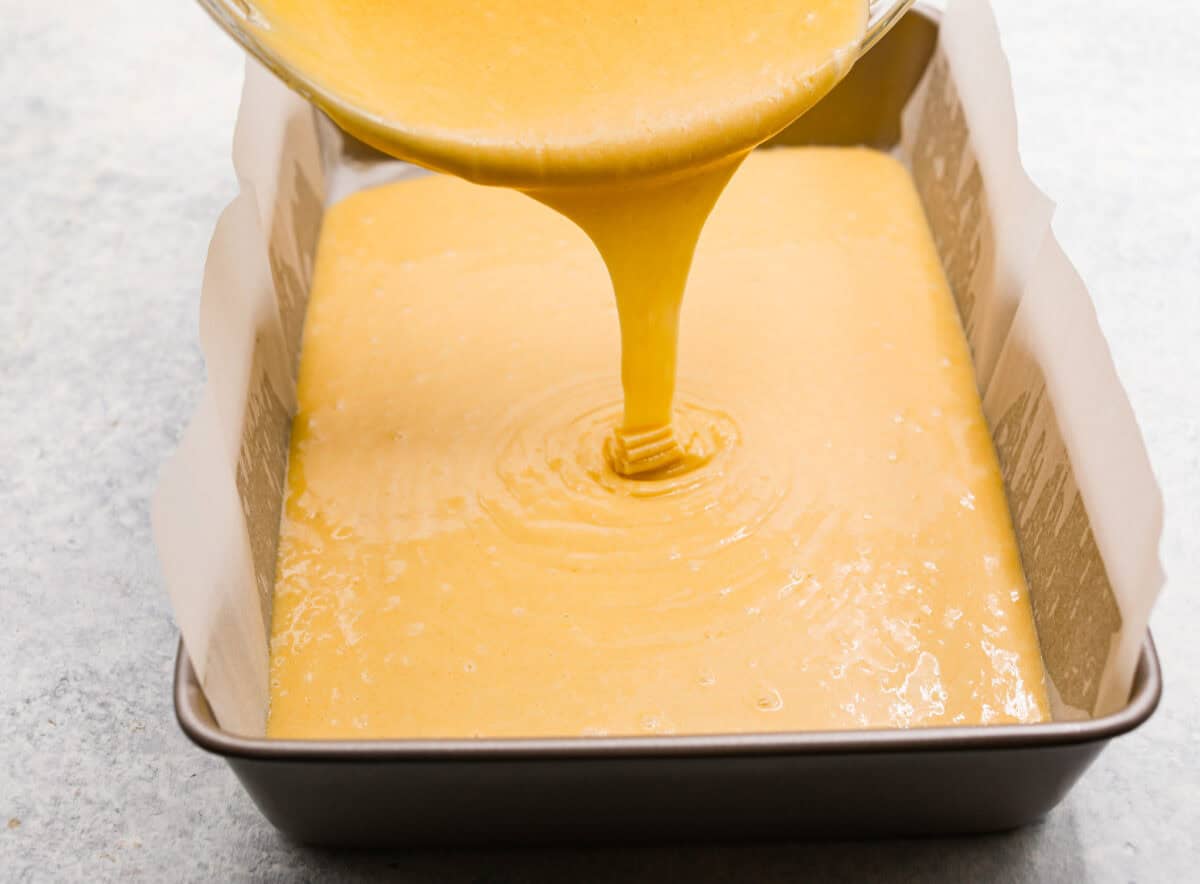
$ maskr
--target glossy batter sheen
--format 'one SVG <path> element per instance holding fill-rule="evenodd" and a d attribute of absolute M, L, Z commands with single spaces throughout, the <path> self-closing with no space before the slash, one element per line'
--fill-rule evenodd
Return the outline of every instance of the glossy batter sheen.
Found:
<path fill-rule="evenodd" d="M 343 126 L 389 153 L 485 183 L 517 186 L 571 218 L 593 239 L 609 269 L 620 315 L 624 407 L 604 445 L 611 468 L 628 477 L 684 472 L 703 463 L 704 455 L 680 445 L 672 424 L 679 311 L 697 237 L 717 196 L 747 151 L 777 132 L 818 101 L 848 68 L 866 24 L 868 0 L 742 0 L 736 3 L 698 3 L 693 0 L 339 0 L 257 0 L 262 38 L 318 87 L 340 100 L 325 104 Z"/>
<path fill-rule="evenodd" d="M 660 480 L 623 480 L 607 466 L 601 449 L 623 407 L 612 359 L 619 333 L 604 266 L 579 228 L 522 195 L 437 175 L 354 195 L 326 217 L 305 333 L 273 618 L 271 736 L 282 737 L 437 737 L 687 733 L 1037 721 L 1049 714 L 1038 647 L 1003 490 L 965 343 L 916 194 L 901 165 L 866 150 L 776 149 L 751 155 L 712 213 L 698 251 L 683 316 L 677 431 L 704 466 Z"/>

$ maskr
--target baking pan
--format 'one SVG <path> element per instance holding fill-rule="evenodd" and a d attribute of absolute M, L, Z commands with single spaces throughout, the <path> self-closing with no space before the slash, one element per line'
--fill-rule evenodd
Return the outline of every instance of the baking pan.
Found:
<path fill-rule="evenodd" d="M 1011 829 L 1040 818 L 1057 804 L 1111 739 L 1134 729 L 1151 716 L 1161 696 L 1160 668 L 1151 638 L 1146 637 L 1128 706 L 1112 716 L 1087 721 L 1005 726 L 718 736 L 532 740 L 376 741 L 310 741 L 251 739 L 229 735 L 216 725 L 181 644 L 175 674 L 175 709 L 184 732 L 201 748 L 225 758 L 264 815 L 286 836 L 311 845 L 381 847 L 407 844 L 637 841 L 890 836 L 989 832 Z"/>
<path fill-rule="evenodd" d="M 1117 713 L 1098 719 L 1011 726 L 696 736 L 499 740 L 297 741 L 239 737 L 221 729 L 216 722 L 181 643 L 175 673 L 175 708 L 184 733 L 201 748 L 225 758 L 265 816 L 288 837 L 314 845 L 392 846 L 413 843 L 481 843 L 945 834 L 1006 830 L 1037 819 L 1055 806 L 1110 740 L 1139 726 L 1155 711 L 1161 692 L 1160 668 L 1151 638 L 1146 636 L 1128 704 Z M 819 106 L 775 141 L 790 144 L 864 144 L 886 149 L 898 143 L 900 114 L 931 58 L 937 35 L 938 13 L 919 7 L 908 14 Z"/>

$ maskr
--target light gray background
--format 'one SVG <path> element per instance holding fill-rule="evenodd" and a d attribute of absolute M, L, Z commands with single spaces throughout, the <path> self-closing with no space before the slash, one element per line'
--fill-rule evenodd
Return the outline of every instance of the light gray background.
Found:
<path fill-rule="evenodd" d="M 176 443 L 203 381 L 195 324 L 201 269 L 212 224 L 236 188 L 228 152 L 243 68 L 241 54 L 189 0 L 0 0 L 0 880 L 284 880 L 325 878 L 504 882 L 554 880 L 848 880 L 1197 881 L 1200 781 L 1198 603 L 1192 587 L 1200 567 L 1193 535 L 1200 527 L 1200 461 L 1196 383 L 1200 374 L 1200 122 L 1200 6 L 1188 0 L 997 0 L 997 14 L 1014 69 L 1024 155 L 1035 179 L 1061 204 L 1055 228 L 1090 287 L 1144 432 L 1168 504 L 1163 556 L 1171 581 L 1152 621 L 1166 673 L 1166 698 L 1150 725 L 1111 746 L 1072 794 L 1045 822 L 1012 835 L 952 841 L 467 853 L 338 854 L 289 846 L 259 816 L 224 764 L 191 747 L 176 727 L 169 703 L 176 634 L 148 531 L 148 502 L 159 466 Z"/>

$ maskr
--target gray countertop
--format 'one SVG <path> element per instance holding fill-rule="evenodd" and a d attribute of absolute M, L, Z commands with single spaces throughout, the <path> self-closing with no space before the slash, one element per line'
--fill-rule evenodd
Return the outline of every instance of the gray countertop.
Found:
<path fill-rule="evenodd" d="M 1008 880 L 1195 881 L 1200 825 L 1199 602 L 1190 582 L 1200 571 L 1195 533 L 1200 529 L 1200 110 L 1199 6 L 1190 2 L 997 1 L 1001 29 L 1013 63 L 1024 154 L 1035 180 L 1060 203 L 1056 230 L 1094 293 L 1100 317 L 1142 425 L 1168 507 L 1163 555 L 1170 582 L 1152 621 L 1167 678 L 1163 706 L 1146 728 L 1113 744 L 1061 806 L 1040 824 L 1009 835 L 959 840 L 677 848 L 345 854 L 292 847 L 262 820 L 225 765 L 189 745 L 174 723 L 169 697 L 176 633 L 149 534 L 148 503 L 159 467 L 178 439 L 205 376 L 197 346 L 197 298 L 207 240 L 220 210 L 235 192 L 228 145 L 241 81 L 241 55 L 189 0 L 155 2 L 0 0 L 0 510 L 0 880 L 285 880 L 315 878 L 469 881 L 610 880 Z"/>

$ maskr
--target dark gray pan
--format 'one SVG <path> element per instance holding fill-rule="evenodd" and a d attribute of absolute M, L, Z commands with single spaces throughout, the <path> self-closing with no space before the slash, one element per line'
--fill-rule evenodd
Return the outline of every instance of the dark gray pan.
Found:
<path fill-rule="evenodd" d="M 940 834 L 1004 830 L 1035 820 L 1055 806 L 1111 739 L 1137 728 L 1153 714 L 1161 695 L 1161 674 L 1153 642 L 1146 637 L 1128 706 L 1099 720 L 1014 726 L 673 737 L 510 740 L 280 741 L 233 736 L 217 726 L 181 644 L 175 676 L 175 707 L 183 731 L 200 747 L 225 758 L 265 816 L 291 839 L 322 845 L 391 846 L 415 843 L 575 842 Z M 778 140 L 785 143 L 864 144 L 890 149 L 899 138 L 899 113 L 930 59 L 937 33 L 937 12 L 919 8 L 909 13 L 824 102 Z"/>

